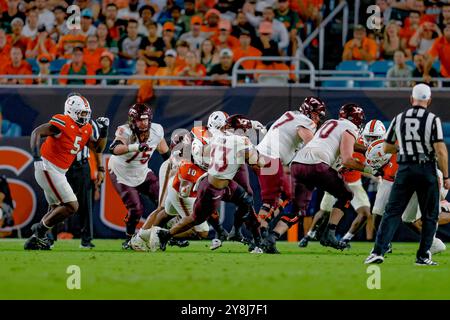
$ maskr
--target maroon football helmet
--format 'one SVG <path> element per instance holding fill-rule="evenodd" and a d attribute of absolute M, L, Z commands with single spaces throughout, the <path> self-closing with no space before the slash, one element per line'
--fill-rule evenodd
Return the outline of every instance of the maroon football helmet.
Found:
<path fill-rule="evenodd" d="M 147 105 L 143 103 L 136 103 L 129 108 L 128 115 L 128 123 L 131 129 L 136 135 L 140 136 L 141 134 L 149 132 L 151 124 L 153 117 L 153 112 L 151 108 Z M 144 120 L 148 118 L 148 126 L 144 128 L 138 128 L 137 123 L 138 120 Z"/>
<path fill-rule="evenodd" d="M 225 126 L 226 129 L 231 129 L 236 131 L 241 129 L 244 133 L 248 130 L 252 129 L 252 125 L 251 120 L 244 115 L 240 114 L 236 114 L 227 118 Z"/>
<path fill-rule="evenodd" d="M 313 119 L 313 113 L 316 113 L 319 118 L 319 122 L 323 122 L 324 119 L 326 115 L 326 104 L 324 101 L 317 97 L 310 96 L 305 98 L 303 102 L 299 108 L 300 112 L 305 115 L 309 118 Z"/>
<path fill-rule="evenodd" d="M 342 106 L 339 112 L 339 118 L 343 118 L 348 120 L 355 124 L 360 130 L 364 124 L 365 120 L 365 114 L 363 109 L 357 104 L 353 103 L 349 103 Z"/>

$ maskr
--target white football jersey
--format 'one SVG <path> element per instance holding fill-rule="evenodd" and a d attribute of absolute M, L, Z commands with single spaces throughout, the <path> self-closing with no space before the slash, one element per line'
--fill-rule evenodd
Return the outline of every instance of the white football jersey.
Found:
<path fill-rule="evenodd" d="M 347 131 L 357 139 L 359 130 L 358 130 L 357 126 L 347 119 L 341 119 L 337 120 L 327 120 L 316 133 L 311 141 L 298 152 L 293 161 L 295 162 L 309 164 L 325 163 L 331 166 L 334 164 L 340 155 L 340 144 L 343 133 Z"/>
<path fill-rule="evenodd" d="M 144 182 L 149 171 L 148 162 L 159 144 L 164 137 L 164 131 L 162 126 L 156 123 L 152 123 L 148 140 L 146 142 L 150 148 L 148 151 L 142 152 L 137 151 L 135 152 L 131 152 L 121 155 L 112 155 L 109 161 L 109 169 L 117 176 L 118 182 L 133 187 L 140 185 Z M 125 140 L 127 144 L 137 143 L 136 138 L 128 124 L 117 127 L 115 135 Z"/>
<path fill-rule="evenodd" d="M 278 120 L 276 120 L 261 142 L 256 147 L 259 153 L 268 157 L 276 159 L 280 158 L 284 166 L 288 166 L 298 151 L 302 146 L 303 141 L 299 136 L 297 132 L 299 127 L 304 127 L 311 130 L 314 135 L 316 128 L 316 124 L 309 118 L 298 111 L 288 111 L 281 116 Z"/>
<path fill-rule="evenodd" d="M 245 151 L 252 145 L 247 137 L 226 133 L 221 134 L 216 134 L 211 141 L 211 162 L 208 170 L 208 174 L 220 179 L 225 179 L 232 180 L 238 171 L 242 164 L 245 164 Z"/>

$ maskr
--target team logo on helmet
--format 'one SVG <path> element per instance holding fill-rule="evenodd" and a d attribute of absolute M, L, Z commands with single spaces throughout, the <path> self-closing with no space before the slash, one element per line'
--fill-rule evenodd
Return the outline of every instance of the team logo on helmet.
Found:
<path fill-rule="evenodd" d="M 64 114 L 72 118 L 77 124 L 82 126 L 86 124 L 90 121 L 91 115 L 91 109 L 89 103 L 85 97 L 80 95 L 72 95 L 67 98 L 65 102 Z"/>
<path fill-rule="evenodd" d="M 148 105 L 141 103 L 137 103 L 130 108 L 128 112 L 128 123 L 132 131 L 133 131 L 139 138 L 141 134 L 150 132 L 151 124 L 153 118 L 153 114 L 152 110 Z M 138 126 L 136 121 L 143 121 L 148 119 L 147 125 L 143 126 Z"/>
<path fill-rule="evenodd" d="M 299 110 L 300 112 L 310 118 L 314 118 L 313 117 L 314 112 L 319 118 L 319 122 L 323 121 L 326 115 L 326 103 L 319 98 L 317 97 L 310 96 L 305 98 L 302 104 L 300 105 Z"/>
<path fill-rule="evenodd" d="M 350 103 L 342 106 L 339 112 L 339 117 L 350 121 L 356 125 L 360 130 L 365 120 L 365 114 L 363 109 L 358 105 L 354 103 Z"/>

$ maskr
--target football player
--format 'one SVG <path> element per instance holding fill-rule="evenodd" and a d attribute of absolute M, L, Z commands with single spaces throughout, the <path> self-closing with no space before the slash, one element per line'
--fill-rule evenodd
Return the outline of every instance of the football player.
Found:
<path fill-rule="evenodd" d="M 182 218 L 193 213 L 193 205 L 197 194 L 195 187 L 198 179 L 204 175 L 205 171 L 197 165 L 189 158 L 189 152 L 182 152 L 191 147 L 191 136 L 188 131 L 185 135 L 179 136 L 180 135 L 172 136 L 171 143 L 172 156 L 170 158 L 172 162 L 179 162 L 172 167 L 176 168 L 174 175 L 169 178 L 167 189 L 167 196 L 165 197 L 163 209 L 155 214 L 158 216 L 150 223 L 146 222 L 137 234 L 133 236 L 130 242 L 132 248 L 139 251 L 147 251 L 150 234 L 150 230 L 153 225 L 160 226 L 166 221 L 178 216 Z M 189 238 L 195 237 L 203 239 L 208 237 L 209 229 L 208 223 L 206 221 L 201 224 L 192 228 L 185 232 L 177 235 L 172 239 Z M 179 243 L 172 243 L 181 247 L 186 246 Z M 188 155 L 185 157 L 183 153 Z"/>
<path fill-rule="evenodd" d="M 319 97 L 306 97 L 300 106 L 298 111 L 290 111 L 286 112 L 278 119 L 274 122 L 265 136 L 256 148 L 262 156 L 266 157 L 267 166 L 256 170 L 261 190 L 262 204 L 259 213 L 262 228 L 266 229 L 268 226 L 266 219 L 270 218 L 277 208 L 280 202 L 280 197 L 284 192 L 286 199 L 291 199 L 291 183 L 289 175 L 285 173 L 284 168 L 289 166 L 297 151 L 311 140 L 317 128 L 326 116 L 326 104 Z M 298 215 L 294 218 L 298 221 Z M 297 221 L 292 221 L 293 224 Z"/>
<path fill-rule="evenodd" d="M 118 127 L 115 134 L 115 138 L 110 147 L 112 155 L 109 161 L 108 166 L 112 183 L 128 209 L 128 213 L 125 219 L 126 227 L 126 239 L 121 246 L 125 249 L 130 249 L 129 241 L 135 232 L 136 227 L 144 212 L 144 206 L 140 198 L 140 194 L 147 195 L 154 203 L 158 204 L 159 196 L 159 183 L 158 178 L 147 165 L 155 150 L 161 154 L 164 160 L 167 160 L 170 156 L 169 148 L 164 138 L 164 134 L 163 127 L 159 124 L 152 122 L 153 118 L 153 110 L 147 105 L 142 103 L 138 103 L 131 106 L 128 112 L 128 122 Z"/>
<path fill-rule="evenodd" d="M 352 193 L 339 174 L 332 166 L 340 155 L 344 167 L 369 173 L 373 172 L 372 168 L 355 160 L 353 156 L 355 143 L 365 118 L 363 109 L 358 105 L 351 103 L 342 106 L 339 113 L 339 119 L 326 121 L 315 134 L 311 141 L 302 148 L 296 155 L 291 164 L 291 171 L 294 192 L 293 209 L 291 213 L 284 213 L 285 219 L 281 219 L 276 226 L 263 241 L 262 246 L 265 253 L 278 253 L 275 243 L 290 226 L 290 221 L 294 220 L 297 215 L 305 213 L 311 200 L 312 193 L 315 187 L 319 188 L 332 194 L 337 200 L 332 209 L 328 225 L 320 242 L 342 250 L 341 245 L 334 236 L 337 225 L 343 214 L 344 208 L 348 208 L 353 197 Z"/>
<path fill-rule="evenodd" d="M 79 151 L 87 144 L 96 151 L 102 152 L 100 145 L 104 143 L 103 139 L 94 139 L 92 126 L 89 122 L 91 117 L 91 108 L 86 98 L 80 95 L 72 95 L 66 99 L 64 107 L 64 114 L 57 114 L 52 117 L 49 122 L 41 125 L 33 130 L 31 137 L 31 148 L 34 159 L 35 175 L 36 181 L 43 190 L 50 209 L 40 221 L 31 227 L 33 234 L 24 244 L 25 250 L 50 250 L 51 242 L 45 235 L 51 228 L 77 212 L 78 208 L 78 201 L 65 175 Z M 45 141 L 41 146 L 41 139 L 45 137 Z"/>
<path fill-rule="evenodd" d="M 235 215 L 239 218 L 244 220 L 247 227 L 252 233 L 254 244 L 252 252 L 258 253 L 262 251 L 257 247 L 260 242 L 260 236 L 259 223 L 253 207 L 253 197 L 246 192 L 244 188 L 237 183 L 233 179 L 243 164 L 248 163 L 262 165 L 257 151 L 245 135 L 246 131 L 252 128 L 251 121 L 243 115 L 235 115 L 228 118 L 224 127 L 221 129 L 219 134 L 214 135 L 211 142 L 211 162 L 206 177 L 199 183 L 197 199 L 194 204 L 194 210 L 193 214 L 185 217 L 169 230 L 154 228 L 154 235 L 151 239 L 150 247 L 154 250 L 159 242 L 160 249 L 165 250 L 168 241 L 174 236 L 202 223 L 217 210 L 222 200 L 236 204 L 238 208 Z"/>
<path fill-rule="evenodd" d="M 361 178 L 363 174 L 362 172 L 355 170 L 349 170 L 344 168 L 341 172 L 342 177 L 354 195 L 351 204 L 357 214 L 356 218 L 354 219 L 350 228 L 341 241 L 349 247 L 349 243 L 354 236 L 365 224 L 365 223 L 370 216 L 370 202 L 367 194 L 362 185 Z M 328 216 L 331 211 L 332 207 L 336 200 L 333 196 L 326 192 L 325 193 L 320 204 L 320 208 L 315 217 L 310 229 L 307 234 L 303 237 L 299 243 L 299 247 L 307 247 L 308 241 L 316 236 L 316 226 L 319 227 L 318 222 L 323 215 Z M 357 142 L 367 147 L 374 141 L 382 138 L 386 131 L 385 127 L 381 121 L 377 120 L 370 120 L 365 126 L 360 137 Z M 363 164 L 365 161 L 365 155 L 360 152 L 354 152 L 353 157 Z M 337 160 L 340 164 L 340 159 Z"/>

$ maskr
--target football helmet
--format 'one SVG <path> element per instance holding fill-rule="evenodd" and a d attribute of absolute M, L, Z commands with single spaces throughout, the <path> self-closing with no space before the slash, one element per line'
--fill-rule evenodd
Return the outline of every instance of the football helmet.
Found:
<path fill-rule="evenodd" d="M 244 115 L 240 114 L 236 114 L 227 118 L 225 126 L 225 129 L 234 131 L 234 133 L 244 133 L 244 134 L 249 130 L 253 128 L 253 127 L 252 123 L 250 119 Z"/>
<path fill-rule="evenodd" d="M 368 146 L 373 142 L 377 140 L 383 139 L 385 132 L 386 134 L 386 129 L 384 125 L 381 121 L 377 120 L 370 120 L 365 126 L 362 132 L 362 138 L 364 142 L 365 145 Z"/>
<path fill-rule="evenodd" d="M 354 103 L 350 103 L 343 105 L 340 109 L 339 114 L 339 118 L 346 119 L 350 121 L 356 125 L 359 129 L 361 129 L 364 123 L 365 119 L 365 114 L 363 108 L 358 105 Z"/>
<path fill-rule="evenodd" d="M 226 112 L 220 111 L 215 111 L 209 116 L 207 125 L 208 129 L 216 130 L 220 130 L 225 125 L 226 121 L 229 116 Z"/>
<path fill-rule="evenodd" d="M 91 116 L 91 109 L 89 103 L 86 98 L 80 95 L 74 95 L 67 98 L 65 102 L 64 114 L 67 115 L 75 121 L 79 125 L 83 125 L 87 124 L 90 120 Z"/>
<path fill-rule="evenodd" d="M 313 119 L 313 113 L 316 113 L 319 118 L 319 123 L 323 122 L 325 118 L 326 114 L 326 103 L 319 98 L 317 97 L 310 96 L 305 98 L 302 104 L 300 105 L 299 110 L 300 112 L 309 118 Z"/>
<path fill-rule="evenodd" d="M 147 105 L 143 103 L 136 103 L 129 108 L 128 115 L 128 123 L 132 131 L 139 137 L 141 133 L 146 133 L 150 130 L 153 117 L 153 112 L 151 108 Z M 138 120 L 144 120 L 148 118 L 148 125 L 144 128 L 140 128 L 136 125 Z"/>
<path fill-rule="evenodd" d="M 365 156 L 367 165 L 368 165 L 374 169 L 377 170 L 381 168 L 386 164 L 388 163 L 392 155 L 384 152 L 384 141 L 385 140 L 381 139 L 375 141 L 371 143 L 367 149 Z"/>

